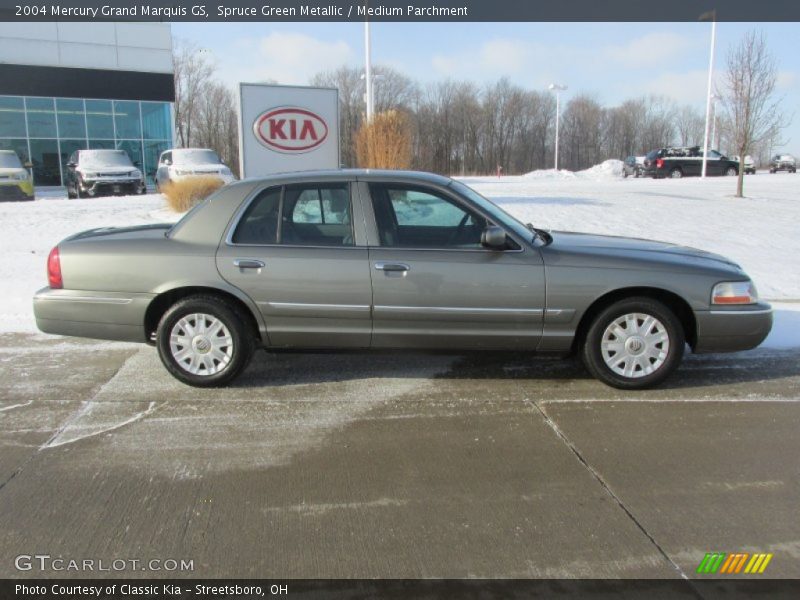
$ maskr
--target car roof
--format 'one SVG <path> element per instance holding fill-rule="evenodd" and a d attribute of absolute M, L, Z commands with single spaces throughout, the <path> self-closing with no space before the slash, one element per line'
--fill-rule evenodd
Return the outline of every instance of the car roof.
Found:
<path fill-rule="evenodd" d="M 355 179 L 365 181 L 401 181 L 409 183 L 426 183 L 440 185 L 449 185 L 452 180 L 444 176 L 428 172 L 404 170 L 370 169 L 348 169 L 313 170 L 279 173 L 264 177 L 248 178 L 244 180 L 251 183 L 258 182 L 268 183 L 304 182 L 315 180 L 332 181 L 350 180 Z"/>

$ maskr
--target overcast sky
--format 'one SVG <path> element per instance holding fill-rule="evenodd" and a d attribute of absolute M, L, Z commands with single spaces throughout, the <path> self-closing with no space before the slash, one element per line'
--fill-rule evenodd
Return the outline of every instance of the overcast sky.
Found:
<path fill-rule="evenodd" d="M 507 75 L 514 83 L 530 89 L 545 89 L 551 81 L 569 85 L 567 95 L 586 91 L 608 106 L 631 97 L 651 93 L 662 94 L 704 110 L 711 24 L 705 23 L 372 23 L 373 64 L 389 65 L 423 83 L 448 78 L 490 82 Z M 230 84 L 270 79 L 289 84 L 305 84 L 313 74 L 343 65 L 362 66 L 364 57 L 363 23 L 333 23 L 318 24 L 266 23 L 173 23 L 173 36 L 190 40 L 207 52 L 217 66 L 219 78 Z M 715 69 L 721 75 L 728 49 L 751 28 L 763 31 L 779 65 L 779 93 L 784 96 L 784 112 L 795 117 L 786 132 L 787 150 L 800 155 L 800 53 L 798 49 L 800 23 L 718 23 Z"/>

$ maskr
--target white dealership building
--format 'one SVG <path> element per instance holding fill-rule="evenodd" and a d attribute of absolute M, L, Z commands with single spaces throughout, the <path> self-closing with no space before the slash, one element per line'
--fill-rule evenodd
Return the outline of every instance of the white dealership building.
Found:
<path fill-rule="evenodd" d="M 41 186 L 57 186 L 62 184 L 67 157 L 77 149 L 112 148 L 125 150 L 140 166 L 151 184 L 160 152 L 174 145 L 173 105 L 175 92 L 172 61 L 171 25 L 157 22 L 68 22 L 0 23 L 0 149 L 14 150 L 24 162 L 32 162 L 35 184 Z"/>

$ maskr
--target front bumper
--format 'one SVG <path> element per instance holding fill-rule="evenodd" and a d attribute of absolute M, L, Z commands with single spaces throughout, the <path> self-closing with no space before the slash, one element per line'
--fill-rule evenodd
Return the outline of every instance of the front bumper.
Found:
<path fill-rule="evenodd" d="M 769 304 L 761 302 L 755 305 L 734 307 L 716 307 L 711 310 L 694 312 L 697 324 L 697 341 L 693 351 L 698 353 L 715 352 L 732 352 L 752 349 L 760 345 L 771 331 L 773 320 L 772 308 Z"/>
<path fill-rule="evenodd" d="M 146 189 L 144 182 L 138 179 L 90 179 L 88 180 L 81 180 L 79 184 L 82 192 L 88 195 L 95 196 L 117 195 L 126 194 L 126 195 L 143 193 Z"/>
<path fill-rule="evenodd" d="M 0 201 L 25 201 L 34 199 L 33 184 L 29 181 L 17 181 L 13 183 L 6 183 L 0 184 Z"/>
<path fill-rule="evenodd" d="M 37 292 L 33 299 L 33 308 L 37 326 L 42 332 L 51 334 L 130 342 L 146 342 L 145 327 L 145 314 L 148 306 L 154 297 L 154 294 L 85 291 L 57 289 L 46 287 Z"/>

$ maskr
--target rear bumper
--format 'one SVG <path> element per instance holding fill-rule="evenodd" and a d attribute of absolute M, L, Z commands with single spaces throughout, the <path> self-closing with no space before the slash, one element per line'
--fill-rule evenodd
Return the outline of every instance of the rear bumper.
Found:
<path fill-rule="evenodd" d="M 146 342 L 144 319 L 147 308 L 154 295 L 148 294 L 115 293 L 52 289 L 48 287 L 38 291 L 33 299 L 33 306 L 37 327 L 45 333 L 61 335 L 130 342 Z"/>
<path fill-rule="evenodd" d="M 35 199 L 32 186 L 27 182 L 21 182 L 18 184 L 6 184 L 0 185 L 0 201 L 26 201 Z"/>
<path fill-rule="evenodd" d="M 694 312 L 697 323 L 697 342 L 694 349 L 697 353 L 714 352 L 730 352 L 748 350 L 756 347 L 763 342 L 771 330 L 773 320 L 772 309 L 769 304 L 761 303 L 748 307 L 724 308 Z"/>

